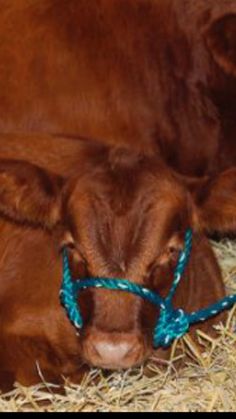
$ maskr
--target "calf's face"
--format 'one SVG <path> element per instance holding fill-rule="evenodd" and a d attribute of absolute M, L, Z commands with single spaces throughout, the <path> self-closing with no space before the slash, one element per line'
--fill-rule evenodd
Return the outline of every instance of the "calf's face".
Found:
<path fill-rule="evenodd" d="M 63 180 L 32 165 L 22 162 L 0 161 L 0 213 L 15 222 L 24 223 L 31 227 L 46 228 L 58 238 L 58 250 L 63 246 L 68 245 L 70 265 L 74 279 L 90 276 L 121 278 L 127 279 L 150 288 L 165 296 L 170 288 L 179 251 L 183 246 L 183 239 L 186 228 L 191 227 L 196 231 L 191 259 L 184 279 L 175 297 L 175 303 L 185 309 L 194 310 L 214 301 L 224 293 L 220 275 L 215 259 L 203 235 L 203 230 L 207 228 L 207 219 L 215 219 L 215 225 L 211 225 L 211 230 L 218 226 L 218 220 L 213 203 L 215 190 L 219 199 L 221 189 L 227 184 L 230 199 L 234 183 L 230 183 L 226 172 L 227 183 L 222 177 L 214 182 L 194 181 L 192 187 L 200 201 L 198 209 L 187 187 L 156 158 L 134 156 L 125 151 L 118 151 L 116 156 L 103 151 L 99 159 L 90 157 L 89 165 L 84 164 L 84 170 L 79 168 L 74 177 Z M 127 368 L 142 363 L 152 352 L 152 332 L 158 314 L 152 306 L 135 296 L 117 291 L 99 290 L 91 289 L 83 292 L 79 299 L 84 322 L 80 337 L 82 356 L 87 363 L 108 369 Z M 228 224 L 235 222 L 235 215 L 231 213 L 228 217 Z M 209 290 L 208 295 L 204 292 L 206 285 Z M 232 201 L 227 205 L 232 209 Z"/>
<path fill-rule="evenodd" d="M 183 239 L 186 228 L 191 224 L 191 204 L 188 199 L 188 193 L 168 172 L 159 162 L 158 169 L 152 162 L 143 160 L 135 163 L 132 167 L 103 167 L 101 171 L 96 171 L 82 178 L 73 180 L 68 184 L 64 193 L 62 217 L 65 229 L 64 242 L 70 249 L 70 264 L 75 278 L 86 276 L 112 278 L 123 278 L 158 291 L 165 294 L 170 283 L 171 274 L 179 251 L 183 245 Z M 88 362 L 106 368 L 122 368 L 141 363 L 148 354 L 152 346 L 152 331 L 157 313 L 149 305 L 133 295 L 104 290 L 87 291 L 87 303 L 90 312 L 85 314 L 86 323 L 83 332 L 83 346 L 84 356 Z M 81 305 L 86 297 L 81 296 Z"/>

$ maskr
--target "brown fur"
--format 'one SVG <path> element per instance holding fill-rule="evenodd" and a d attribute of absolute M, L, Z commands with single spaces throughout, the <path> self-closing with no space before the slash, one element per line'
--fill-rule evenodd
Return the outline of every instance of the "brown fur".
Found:
<path fill-rule="evenodd" d="M 105 0 L 89 2 L 82 0 L 13 0 L 7 3 L 0 0 L 0 60 L 1 64 L 0 93 L 0 238 L 0 308 L 1 314 L 0 381 L 3 386 L 16 380 L 28 385 L 39 381 L 36 362 L 47 380 L 58 381 L 62 375 L 78 381 L 85 363 L 109 368 L 128 367 L 142 363 L 152 352 L 151 337 L 156 314 L 154 309 L 134 296 L 101 290 L 84 292 L 80 302 L 86 324 L 79 338 L 69 322 L 58 298 L 62 272 L 60 249 L 63 244 L 70 245 L 70 262 L 74 276 L 119 276 L 150 287 L 165 295 L 170 286 L 177 254 L 183 243 L 184 230 L 190 225 L 194 231 L 194 244 L 190 263 L 175 299 L 175 304 L 189 311 L 197 309 L 217 300 L 225 294 L 219 267 L 205 236 L 208 232 L 235 233 L 236 217 L 235 192 L 236 188 L 235 107 L 236 84 L 235 75 L 235 34 L 234 25 L 236 8 L 234 0 Z M 108 343 L 107 348 L 129 344 L 130 352 L 116 362 L 99 354 L 100 342 Z M 210 332 L 212 321 L 200 326 Z"/>
<path fill-rule="evenodd" d="M 189 225 L 195 232 L 191 261 L 175 298 L 175 304 L 189 311 L 197 309 L 215 301 L 225 295 L 219 267 L 206 239 L 201 221 L 202 210 L 199 210 L 184 183 L 156 156 L 138 155 L 128 150 L 115 150 L 102 145 L 89 146 L 78 149 L 74 173 L 62 178 L 28 162 L 4 159 L 0 161 L 0 190 L 7 191 L 10 185 L 14 184 L 15 192 L 0 196 L 1 227 L 1 335 L 2 343 L 0 357 L 4 380 L 7 375 L 27 385 L 38 381 L 36 362 L 47 379 L 60 381 L 60 375 L 65 375 L 77 381 L 83 371 L 82 366 L 87 363 L 117 369 L 117 364 L 108 364 L 95 353 L 94 346 L 107 339 L 118 346 L 122 341 L 130 343 L 133 349 L 121 364 L 123 368 L 139 364 L 152 354 L 152 333 L 157 313 L 153 308 L 136 297 L 117 292 L 101 291 L 86 291 L 80 299 L 85 324 L 80 339 L 76 334 L 76 330 L 71 326 L 59 301 L 59 294 L 62 272 L 61 246 L 67 244 L 70 248 L 70 262 L 74 277 L 93 276 L 126 278 L 156 290 L 163 295 L 167 293 L 172 281 L 174 267 L 179 249 L 183 246 L 183 233 Z M 202 326 L 204 330 L 210 331 L 212 322 L 208 322 Z M 158 351 L 160 357 L 168 356 L 168 351 Z M 203 203 L 207 208 L 207 198 Z M 57 219 L 51 216 L 56 213 Z"/>
<path fill-rule="evenodd" d="M 200 175 L 207 171 L 214 171 L 218 166 L 233 165 L 236 157 L 234 144 L 235 126 L 234 108 L 236 89 L 235 79 L 229 76 L 235 66 L 234 48 L 235 38 L 233 27 L 236 11 L 235 0 L 137 0 L 96 0 L 89 2 L 82 0 L 13 0 L 7 3 L 3 0 L 0 3 L 0 57 L 1 67 L 0 90 L 0 132 L 34 132 L 57 133 L 92 138 L 111 144 L 129 144 L 138 149 L 159 149 L 169 164 L 182 173 Z"/>

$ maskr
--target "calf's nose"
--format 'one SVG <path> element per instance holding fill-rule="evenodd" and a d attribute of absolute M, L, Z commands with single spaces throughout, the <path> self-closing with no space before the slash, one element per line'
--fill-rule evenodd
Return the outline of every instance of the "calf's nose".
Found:
<path fill-rule="evenodd" d="M 95 332 L 87 336 L 83 344 L 83 349 L 85 360 L 94 366 L 106 369 L 124 369 L 141 364 L 145 356 L 145 347 L 144 340 L 138 336 L 128 334 Z"/>

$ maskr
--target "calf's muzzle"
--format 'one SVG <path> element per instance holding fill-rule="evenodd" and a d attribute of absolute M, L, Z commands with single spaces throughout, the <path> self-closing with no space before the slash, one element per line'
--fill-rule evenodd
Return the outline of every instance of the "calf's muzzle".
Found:
<path fill-rule="evenodd" d="M 83 357 L 90 365 L 110 370 L 125 369 L 142 364 L 145 358 L 146 350 L 144 339 L 136 333 L 124 333 L 112 332 L 108 333 L 91 329 L 87 333 L 83 343 Z"/>

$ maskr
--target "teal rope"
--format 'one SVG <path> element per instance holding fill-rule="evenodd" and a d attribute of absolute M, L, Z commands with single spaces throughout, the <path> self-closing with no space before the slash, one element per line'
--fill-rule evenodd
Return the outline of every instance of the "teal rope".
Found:
<path fill-rule="evenodd" d="M 171 304 L 173 298 L 177 288 L 179 284 L 183 274 L 186 266 L 187 266 L 190 256 L 192 248 L 192 230 L 188 229 L 185 235 L 185 243 L 184 248 L 181 252 L 178 261 L 177 266 L 174 273 L 174 278 L 172 286 L 168 295 L 166 299 L 166 304 Z"/>
<path fill-rule="evenodd" d="M 69 318 L 76 328 L 80 329 L 83 324 L 82 316 L 81 316 L 77 301 L 77 294 L 75 288 L 76 283 L 72 279 L 70 270 L 69 266 L 69 262 L 66 249 L 64 249 L 63 254 L 63 281 L 60 293 L 61 301 L 67 312 Z"/>
<path fill-rule="evenodd" d="M 155 348 L 160 346 L 167 347 L 175 340 L 183 336 L 189 329 L 191 325 L 198 322 L 202 322 L 218 314 L 222 311 L 231 308 L 236 302 L 236 295 L 232 295 L 227 297 L 205 309 L 200 310 L 189 314 L 180 309 L 175 310 L 172 306 L 172 300 L 190 257 L 192 245 L 192 232 L 189 228 L 186 233 L 184 250 L 180 254 L 178 262 L 175 270 L 173 283 L 168 296 L 164 299 L 158 294 L 142 286 L 123 279 L 99 278 L 95 278 L 73 281 L 71 276 L 67 253 L 65 249 L 63 253 L 63 281 L 60 293 L 61 301 L 67 312 L 70 321 L 80 330 L 83 326 L 83 321 L 78 304 L 78 298 L 80 291 L 90 288 L 105 289 L 128 292 L 136 295 L 148 301 L 161 310 L 154 330 L 153 337 L 153 344 Z"/>

